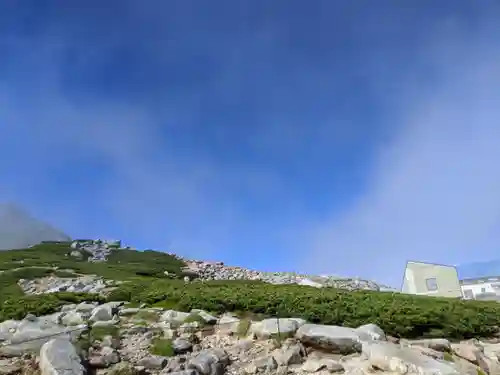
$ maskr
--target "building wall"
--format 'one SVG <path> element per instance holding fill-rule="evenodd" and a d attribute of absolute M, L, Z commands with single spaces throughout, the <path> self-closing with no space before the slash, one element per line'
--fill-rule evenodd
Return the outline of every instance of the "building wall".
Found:
<path fill-rule="evenodd" d="M 406 268 L 403 283 L 402 292 L 412 294 L 436 296 L 458 298 L 462 298 L 462 290 L 459 281 L 457 272 L 454 266 L 449 266 L 417 262 L 408 262 Z"/>
<path fill-rule="evenodd" d="M 480 294 L 491 293 L 495 293 L 495 290 L 492 285 L 491 282 L 485 282 L 483 283 L 471 285 L 462 285 L 461 288 L 465 298 L 468 299 L 474 299 Z"/>
<path fill-rule="evenodd" d="M 487 278 L 468 280 L 461 280 L 461 288 L 465 299 L 481 299 L 486 296 L 487 297 L 496 296 L 496 300 L 500 295 L 500 278 L 496 277 L 492 278 Z"/>

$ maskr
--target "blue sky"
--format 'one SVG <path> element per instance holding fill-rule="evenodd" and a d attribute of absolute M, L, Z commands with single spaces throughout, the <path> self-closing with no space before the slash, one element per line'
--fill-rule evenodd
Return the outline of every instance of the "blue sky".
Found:
<path fill-rule="evenodd" d="M 105 1 L 35 1 L 1 1 L 0 6 L 0 200 L 16 202 L 74 237 L 120 238 L 135 247 L 162 249 L 201 259 L 210 259 L 257 269 L 323 273 L 370 278 L 398 286 L 407 260 L 455 264 L 496 258 L 500 241 L 500 105 L 499 3 L 455 1 L 286 1 Z"/>

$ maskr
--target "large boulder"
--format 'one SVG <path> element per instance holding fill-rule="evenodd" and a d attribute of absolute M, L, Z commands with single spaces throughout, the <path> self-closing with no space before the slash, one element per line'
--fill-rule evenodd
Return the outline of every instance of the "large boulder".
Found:
<path fill-rule="evenodd" d="M 290 337 L 294 335 L 298 328 L 306 323 L 305 320 L 297 318 L 269 318 L 261 321 L 252 323 L 251 328 L 251 332 L 255 334 L 259 338 L 266 339 L 264 338 L 276 337 L 278 336 L 282 338 Z"/>
<path fill-rule="evenodd" d="M 43 345 L 40 351 L 40 359 L 39 366 L 41 371 L 41 375 L 82 375 L 86 372 L 80 361 L 80 357 L 78 356 L 75 348 L 69 340 L 63 339 L 52 339 Z"/>
<path fill-rule="evenodd" d="M 218 321 L 217 328 L 217 332 L 221 333 L 222 334 L 234 334 L 238 332 L 238 328 L 241 320 L 239 318 L 229 315 L 225 315 L 221 316 Z"/>
<path fill-rule="evenodd" d="M 66 327 L 53 322 L 53 315 L 38 318 L 34 317 L 30 317 L 21 321 L 16 324 L 12 321 L 8 324 L 12 327 L 18 327 L 15 331 L 11 333 L 4 345 L 0 347 L 0 355 L 7 357 L 16 357 L 21 356 L 27 353 L 37 353 L 44 344 L 54 338 L 65 338 L 68 340 L 72 340 L 79 336 L 86 329 L 86 325 L 79 325 L 72 327 Z"/>
<path fill-rule="evenodd" d="M 368 359 L 372 366 L 383 371 L 388 371 L 403 374 L 438 375 L 459 375 L 460 373 L 452 363 L 443 361 L 439 361 L 425 355 L 419 350 L 415 348 L 399 346 L 388 342 L 374 341 L 363 343 L 363 353 Z"/>
<path fill-rule="evenodd" d="M 167 310 L 160 316 L 159 321 L 178 325 L 182 324 L 191 314 L 189 313 L 172 310 Z"/>
<path fill-rule="evenodd" d="M 440 338 L 428 338 L 430 339 L 426 339 L 412 340 L 407 342 L 412 346 L 417 345 L 415 346 L 420 346 L 432 349 L 438 351 L 443 352 L 450 351 L 451 349 L 450 342 L 448 339 Z"/>
<path fill-rule="evenodd" d="M 221 375 L 225 373 L 225 368 L 230 362 L 228 354 L 224 350 L 220 348 L 215 348 L 211 349 L 205 349 L 200 352 L 193 358 L 189 361 L 188 365 L 188 369 L 192 369 L 196 370 L 199 374 L 204 375 Z"/>
<path fill-rule="evenodd" d="M 385 333 L 380 327 L 375 324 L 369 323 L 371 324 L 366 324 L 359 327 L 355 329 L 356 333 L 358 333 L 359 334 L 361 339 L 366 341 L 373 340 L 380 340 L 385 341 L 386 337 Z"/>
<path fill-rule="evenodd" d="M 91 313 L 90 320 L 94 322 L 103 321 L 109 321 L 113 319 L 113 311 L 111 306 L 107 305 L 102 305 L 94 308 Z"/>
<path fill-rule="evenodd" d="M 7 320 L 0 323 L 0 342 L 3 341 L 10 340 L 14 332 L 18 327 L 20 323 L 19 321 L 11 320 Z"/>
<path fill-rule="evenodd" d="M 354 329 L 345 327 L 329 325 L 305 324 L 296 331 L 296 336 L 303 344 L 327 350 L 333 353 L 344 354 L 348 354 L 356 352 L 360 352 L 362 348 L 360 335 Z"/>

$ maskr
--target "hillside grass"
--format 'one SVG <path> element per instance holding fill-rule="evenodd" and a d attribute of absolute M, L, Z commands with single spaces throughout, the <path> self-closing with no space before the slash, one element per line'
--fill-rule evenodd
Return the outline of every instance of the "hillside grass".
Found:
<path fill-rule="evenodd" d="M 390 336 L 410 338 L 443 337 L 461 339 L 477 337 L 487 337 L 497 334 L 500 323 L 500 304 L 490 301 L 466 301 L 444 298 L 417 296 L 397 293 L 362 291 L 351 292 L 329 288 L 318 289 L 306 286 L 290 285 L 273 285 L 260 282 L 219 282 L 191 283 L 185 284 L 176 280 L 158 280 L 151 283 L 136 282 L 123 284 L 108 298 L 121 300 L 126 299 L 136 303 L 144 303 L 157 306 L 167 305 L 172 308 L 187 312 L 193 309 L 202 309 L 218 313 L 244 311 L 261 316 L 300 317 L 314 323 L 337 325 L 355 327 L 369 323 L 377 324 Z"/>
<path fill-rule="evenodd" d="M 164 277 L 164 270 L 178 277 L 181 273 L 181 268 L 185 266 L 184 262 L 166 253 L 151 250 L 141 251 L 122 249 L 112 250 L 106 263 L 87 263 L 87 255 L 80 259 L 69 255 L 72 250 L 68 244 L 42 244 L 26 249 L 0 251 L 0 270 L 7 270 L 28 267 L 57 267 L 61 269 L 71 269 L 78 273 L 87 274 L 94 274 L 115 280 L 126 279 L 137 275 L 145 276 Z"/>
<path fill-rule="evenodd" d="M 185 266 L 184 262 L 171 255 L 162 252 L 150 250 L 142 251 L 123 249 L 112 250 L 106 263 L 88 263 L 86 255 L 80 259 L 69 255 L 72 250 L 69 243 L 62 244 L 40 244 L 31 248 L 6 251 L 0 251 L 0 270 L 6 270 L 24 267 L 57 267 L 63 269 L 71 269 L 78 273 L 87 274 L 95 274 L 110 279 L 121 280 L 136 276 L 165 277 L 164 270 L 173 275 L 181 276 L 181 268 Z"/>
<path fill-rule="evenodd" d="M 0 304 L 0 322 L 10 319 L 22 319 L 29 313 L 33 314 L 37 316 L 45 315 L 57 312 L 64 304 L 73 303 L 78 303 L 86 301 L 93 301 L 104 302 L 104 298 L 94 294 L 60 292 L 62 293 L 56 293 L 41 295 L 22 296 L 14 298 L 10 298 L 3 300 Z"/>
<path fill-rule="evenodd" d="M 24 304 L 24 293 L 17 283 L 18 279 L 36 279 L 51 275 L 74 278 L 82 274 L 91 274 L 114 280 L 154 280 L 171 277 L 183 277 L 181 269 L 186 264 L 175 257 L 165 253 L 150 250 L 144 251 L 139 251 L 123 249 L 112 250 L 106 263 L 88 263 L 86 253 L 81 259 L 69 255 L 72 250 L 69 243 L 62 243 L 39 244 L 31 248 L 5 251 L 0 251 L 0 317 L 2 316 L 3 306 L 6 301 L 12 302 L 19 299 L 20 303 Z M 42 298 L 40 311 L 45 311 L 46 306 L 56 306 L 50 297 L 46 305 Z M 31 305 L 27 305 L 26 311 L 31 312 Z M 169 271 L 169 276 L 164 275 L 164 271 Z M 11 316 L 11 312 L 6 312 L 7 316 Z"/>
<path fill-rule="evenodd" d="M 54 274 L 61 276 L 74 276 L 78 274 L 95 274 L 106 278 L 126 281 L 112 292 L 107 300 L 129 301 L 136 305 L 141 303 L 184 311 L 200 309 L 216 313 L 234 312 L 242 316 L 278 317 L 301 317 L 310 322 L 355 327 L 369 323 L 378 324 L 388 335 L 408 338 L 441 337 L 464 339 L 497 335 L 500 324 L 500 304 L 492 301 L 469 301 L 383 292 L 359 291 L 351 292 L 329 288 L 318 289 L 313 287 L 294 285 L 273 285 L 258 281 L 222 281 L 185 283 L 181 280 L 168 278 L 164 274 L 165 270 L 177 277 L 181 277 L 184 263 L 173 256 L 155 251 L 114 250 L 106 263 L 87 263 L 86 258 L 80 259 L 69 256 L 69 244 L 42 244 L 29 249 L 6 251 L 0 252 L 0 312 L 0 321 L 8 319 L 21 319 L 28 313 L 43 315 L 58 311 L 63 304 L 94 300 L 103 301 L 103 297 L 94 295 L 70 293 L 58 293 L 25 297 L 16 282 L 21 278 L 32 279 Z M 57 271 L 50 267 L 58 267 Z"/>

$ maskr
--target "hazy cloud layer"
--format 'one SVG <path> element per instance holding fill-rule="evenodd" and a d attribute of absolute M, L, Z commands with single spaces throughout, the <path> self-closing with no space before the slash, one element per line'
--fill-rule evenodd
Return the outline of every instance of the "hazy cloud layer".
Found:
<path fill-rule="evenodd" d="M 193 8 L 187 2 L 175 5 L 152 1 L 147 7 L 135 2 L 109 2 L 105 8 L 89 0 L 77 9 L 64 7 L 16 8 L 0 4 L 0 46 L 7 57 L 0 62 L 0 142 L 1 200 L 15 200 L 72 236 L 117 237 L 139 247 L 169 248 L 187 254 L 267 269 L 323 272 L 369 277 L 398 284 L 406 259 L 451 263 L 494 257 L 498 229 L 500 176 L 495 167 L 500 157 L 499 92 L 499 56 L 493 12 L 451 2 L 443 7 L 396 8 L 388 1 L 365 7 L 319 2 L 306 8 L 294 1 L 286 9 L 255 3 L 217 2 L 217 6 Z"/>
<path fill-rule="evenodd" d="M 435 30 L 434 39 L 420 52 L 430 78 L 427 82 L 414 79 L 419 71 L 409 71 L 401 97 L 392 99 L 390 114 L 397 130 L 386 144 L 381 147 L 376 157 L 366 190 L 347 211 L 334 214 L 329 222 L 319 224 L 311 230 L 315 253 L 307 256 L 313 268 L 322 267 L 327 271 L 336 265 L 353 270 L 360 276 L 368 275 L 397 285 L 401 280 L 403 267 L 407 260 L 454 264 L 498 257 L 498 244 L 500 240 L 500 127 L 500 46 L 494 37 L 500 29 L 487 22 L 470 34 L 463 31 L 459 25 L 452 22 Z M 339 253 L 349 254 L 341 257 L 338 265 Z"/>

